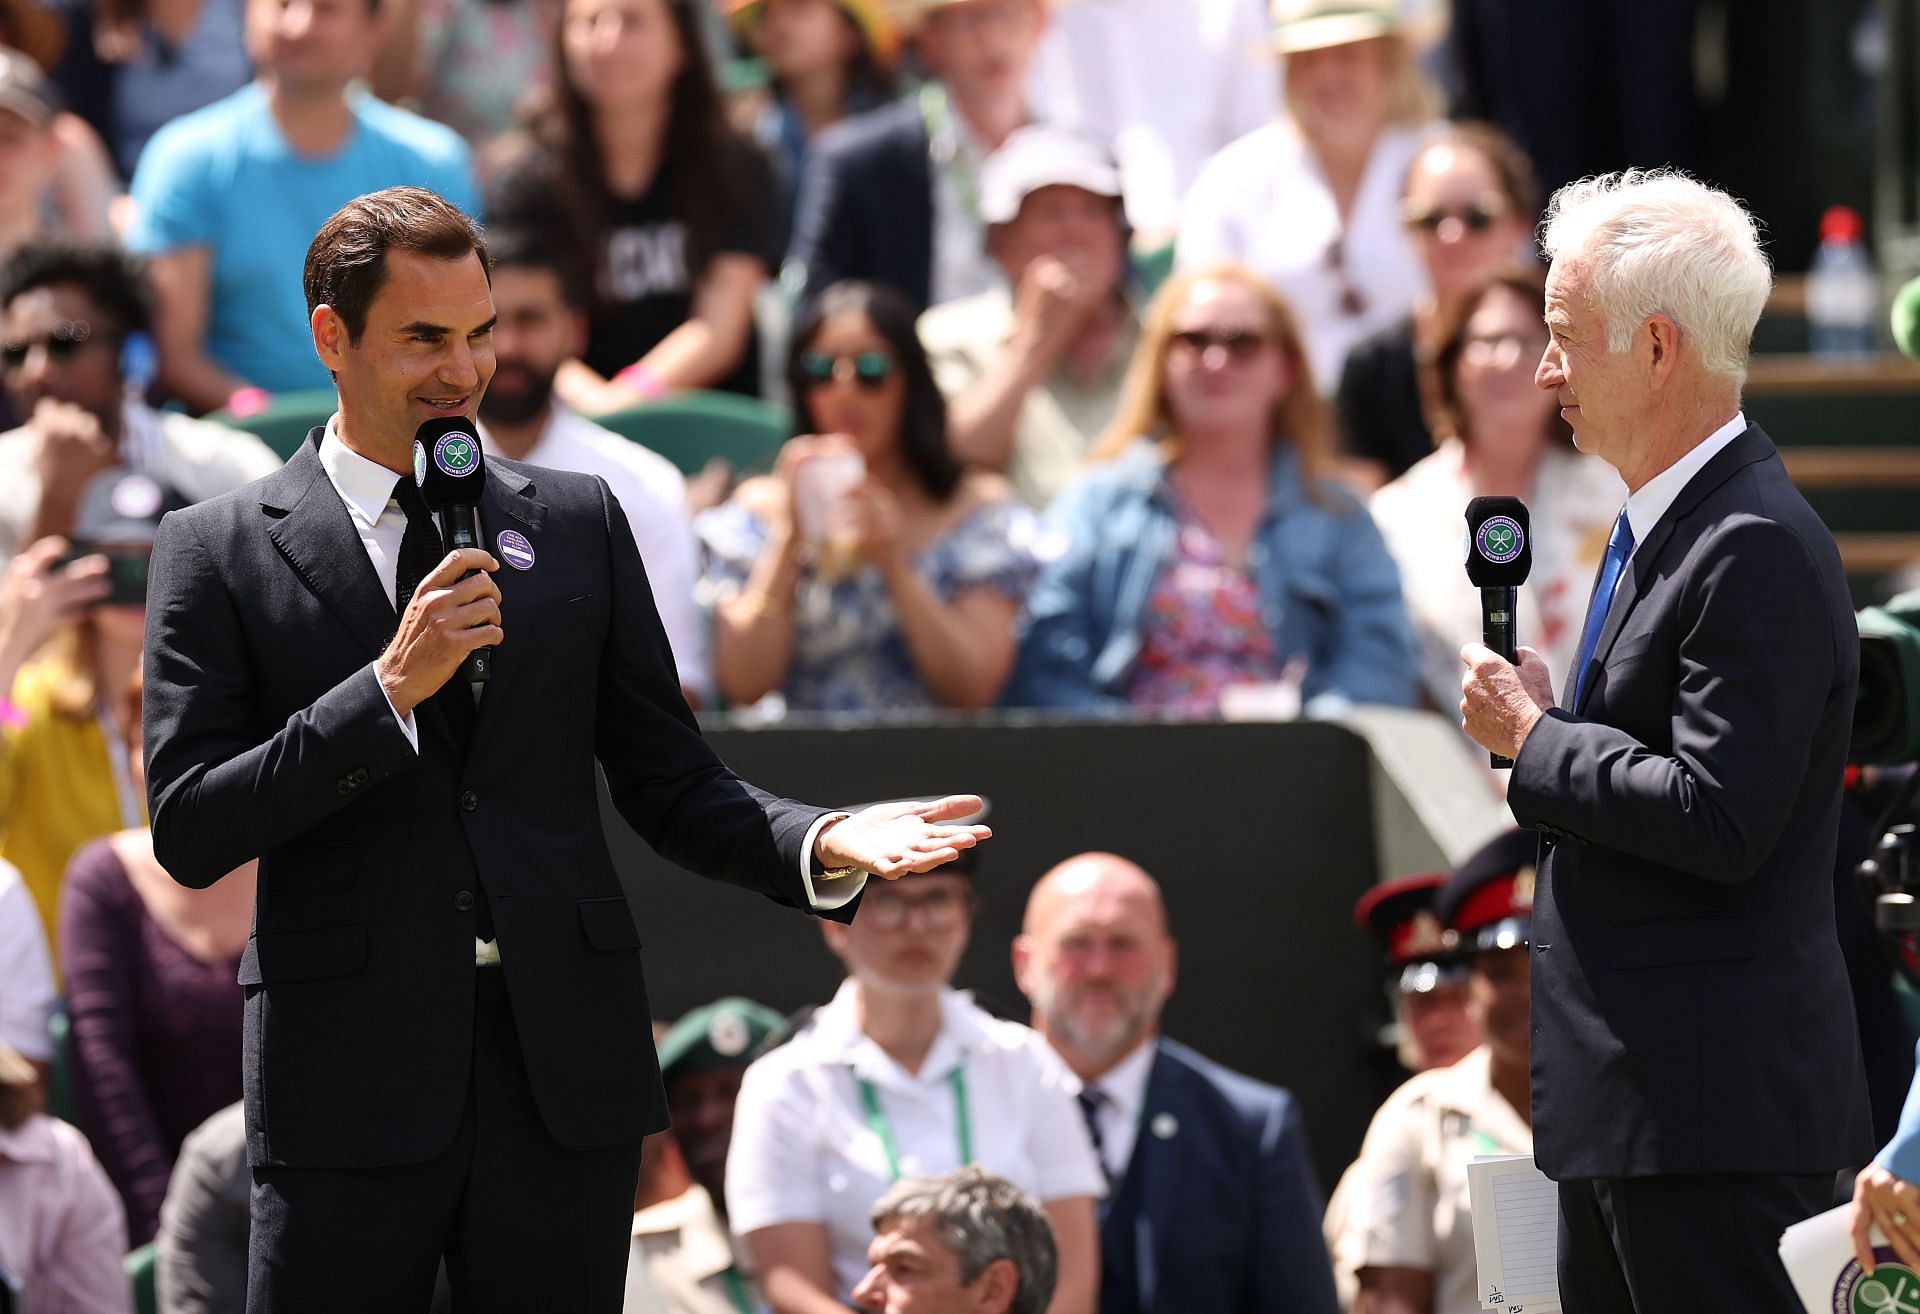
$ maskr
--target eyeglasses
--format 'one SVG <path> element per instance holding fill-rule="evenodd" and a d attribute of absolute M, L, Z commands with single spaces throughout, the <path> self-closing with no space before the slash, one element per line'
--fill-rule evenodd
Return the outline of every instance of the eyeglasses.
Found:
<path fill-rule="evenodd" d="M 1467 340 L 1462 351 L 1462 361 L 1477 368 L 1490 368 L 1504 371 L 1513 368 L 1524 360 L 1536 360 L 1544 353 L 1547 343 L 1545 335 L 1523 336 L 1512 334 L 1472 337 Z"/>
<path fill-rule="evenodd" d="M 1196 329 L 1173 332 L 1170 338 L 1170 347 L 1195 359 L 1203 358 L 1212 347 L 1222 347 L 1232 361 L 1239 363 L 1250 361 L 1261 353 L 1269 344 L 1267 336 L 1259 331 L 1235 328 L 1220 329 Z"/>
<path fill-rule="evenodd" d="M 950 887 L 940 887 L 912 897 L 889 890 L 869 890 L 856 916 L 859 923 L 876 931 L 891 932 L 901 930 L 915 911 L 919 913 L 928 930 L 945 930 L 957 925 L 968 907 L 968 900 L 964 891 Z"/>
<path fill-rule="evenodd" d="M 1344 249 L 1345 233 L 1341 232 L 1331 243 L 1326 254 L 1326 266 L 1339 285 L 1339 296 L 1338 303 L 1341 313 L 1351 318 L 1359 318 L 1367 313 L 1367 303 L 1348 271 Z"/>
<path fill-rule="evenodd" d="M 808 387 L 816 388 L 848 376 L 863 390 L 878 391 L 895 372 L 898 362 L 887 352 L 863 352 L 853 356 L 838 356 L 823 352 L 809 351 L 800 354 L 799 370 Z M 842 365 L 847 366 L 847 375 L 842 374 Z"/>
<path fill-rule="evenodd" d="M 0 344 L 0 367 L 10 371 L 22 368 L 34 346 L 43 347 L 53 362 L 67 362 L 90 340 L 92 333 L 90 324 L 82 319 L 58 323 L 50 335 L 34 338 L 10 339 Z"/>
<path fill-rule="evenodd" d="M 1404 223 L 1428 235 L 1434 235 L 1449 220 L 1456 221 L 1468 231 L 1477 235 L 1486 233 L 1508 211 L 1505 202 L 1490 197 L 1459 208 L 1434 207 L 1421 210 L 1409 208 L 1403 212 Z"/>

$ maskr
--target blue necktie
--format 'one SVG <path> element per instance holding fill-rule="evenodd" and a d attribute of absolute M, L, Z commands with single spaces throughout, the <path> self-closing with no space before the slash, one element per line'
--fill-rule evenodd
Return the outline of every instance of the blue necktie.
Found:
<path fill-rule="evenodd" d="M 1626 563 L 1634 547 L 1634 536 L 1624 507 L 1617 518 L 1607 544 L 1598 579 L 1586 619 L 1578 652 L 1572 708 L 1577 708 L 1587 669 L 1592 659 L 1613 598 Z"/>

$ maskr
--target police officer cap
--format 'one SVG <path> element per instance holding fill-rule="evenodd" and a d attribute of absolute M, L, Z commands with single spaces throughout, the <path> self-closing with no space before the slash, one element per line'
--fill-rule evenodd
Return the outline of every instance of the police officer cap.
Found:
<path fill-rule="evenodd" d="M 785 1027 L 785 1017 L 767 1006 L 745 998 L 726 997 L 690 1011 L 673 1026 L 659 1044 L 658 1056 L 663 1077 L 746 1066 L 772 1037 Z"/>

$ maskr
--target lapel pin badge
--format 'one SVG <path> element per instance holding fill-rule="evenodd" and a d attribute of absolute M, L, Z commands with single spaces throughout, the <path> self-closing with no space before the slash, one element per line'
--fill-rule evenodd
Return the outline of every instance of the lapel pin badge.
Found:
<path fill-rule="evenodd" d="M 1177 1134 L 1179 1126 L 1177 1118 L 1171 1112 L 1163 1112 L 1154 1116 L 1149 1125 L 1152 1132 L 1157 1138 L 1164 1140 L 1170 1140 Z"/>
<path fill-rule="evenodd" d="M 504 530 L 497 537 L 500 558 L 508 565 L 518 570 L 526 571 L 534 565 L 536 557 L 532 544 L 524 535 L 514 530 Z"/>

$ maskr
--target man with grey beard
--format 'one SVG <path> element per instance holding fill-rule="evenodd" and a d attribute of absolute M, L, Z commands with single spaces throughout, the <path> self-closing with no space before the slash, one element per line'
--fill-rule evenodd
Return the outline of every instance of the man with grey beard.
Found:
<path fill-rule="evenodd" d="M 1338 1304 L 1320 1228 L 1322 1206 L 1297 1105 L 1289 1093 L 1223 1068 L 1158 1034 L 1161 1012 L 1175 982 L 1177 957 L 1159 887 L 1145 870 L 1114 854 L 1088 853 L 1068 859 L 1043 876 L 1031 893 L 1012 958 L 1017 981 L 1033 1007 L 1032 1022 L 1080 1079 L 1079 1102 L 1111 1187 L 1101 1207 L 1100 1314 L 1254 1314 L 1271 1311 L 1333 1314 Z"/>

